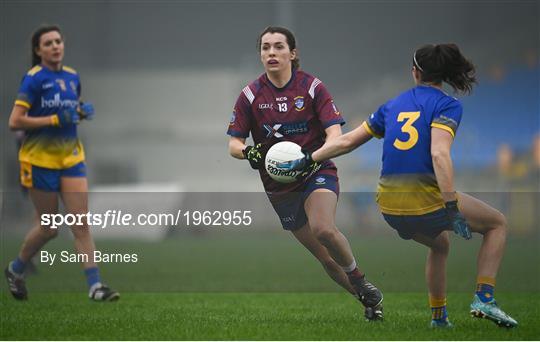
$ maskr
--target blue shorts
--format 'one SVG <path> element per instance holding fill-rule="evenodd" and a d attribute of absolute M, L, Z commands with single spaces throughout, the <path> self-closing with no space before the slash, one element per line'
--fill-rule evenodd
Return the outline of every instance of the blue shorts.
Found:
<path fill-rule="evenodd" d="M 427 214 L 421 215 L 392 215 L 383 213 L 383 217 L 390 226 L 397 231 L 400 237 L 407 240 L 411 239 L 416 234 L 421 234 L 433 238 L 437 237 L 443 231 L 451 229 L 451 222 L 445 208 L 442 208 Z"/>
<path fill-rule="evenodd" d="M 50 169 L 36 166 L 26 162 L 21 162 L 20 171 L 20 178 L 22 186 L 28 188 L 33 188 L 47 191 L 56 192 L 60 192 L 60 181 L 61 177 L 86 177 L 86 167 L 84 162 L 81 162 L 69 168 L 63 169 Z"/>
<path fill-rule="evenodd" d="M 306 182 L 302 191 L 285 193 L 286 194 L 273 195 L 269 195 L 270 202 L 280 219 L 283 229 L 292 231 L 303 227 L 308 221 L 304 206 L 305 201 L 311 193 L 318 189 L 327 189 L 335 193 L 339 196 L 339 183 L 338 178 L 332 175 L 320 174 L 315 174 Z"/>

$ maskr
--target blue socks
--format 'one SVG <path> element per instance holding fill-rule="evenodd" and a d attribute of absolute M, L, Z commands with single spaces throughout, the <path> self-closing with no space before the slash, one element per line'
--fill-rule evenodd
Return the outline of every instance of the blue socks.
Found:
<path fill-rule="evenodd" d="M 429 300 L 432 313 L 432 320 L 438 321 L 442 323 L 442 322 L 446 322 L 448 319 L 448 315 L 446 307 L 446 298 L 438 298 L 432 297 L 430 296 Z"/>
<path fill-rule="evenodd" d="M 12 261 L 11 266 L 11 271 L 19 275 L 22 275 L 24 272 L 26 265 L 26 263 L 22 261 L 18 256 L 16 259 Z"/>
<path fill-rule="evenodd" d="M 489 277 L 485 277 L 479 276 L 477 280 L 476 294 L 480 300 L 484 303 L 490 302 L 494 299 L 494 295 L 495 279 Z"/>
<path fill-rule="evenodd" d="M 87 282 L 88 287 L 90 288 L 94 285 L 101 282 L 100 273 L 99 275 L 99 270 L 96 266 L 91 268 L 85 269 L 84 272 L 86 276 Z"/>

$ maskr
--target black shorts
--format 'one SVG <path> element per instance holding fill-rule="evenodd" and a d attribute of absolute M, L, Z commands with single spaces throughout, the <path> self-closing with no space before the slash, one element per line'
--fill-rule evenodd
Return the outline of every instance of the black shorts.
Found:
<path fill-rule="evenodd" d="M 442 231 L 449 230 L 451 229 L 451 222 L 445 208 L 441 208 L 433 212 L 422 215 L 399 215 L 383 214 L 383 217 L 390 226 L 397 231 L 400 237 L 407 240 L 412 238 L 417 233 L 433 238 L 437 237 Z"/>
<path fill-rule="evenodd" d="M 339 183 L 338 178 L 332 175 L 320 174 L 315 174 L 305 184 L 302 191 L 286 193 L 274 196 L 268 196 L 273 207 L 280 219 L 283 229 L 292 231 L 300 228 L 305 225 L 308 221 L 304 206 L 305 201 L 310 194 L 317 189 L 323 188 L 328 189 L 335 193 L 339 196 Z"/>

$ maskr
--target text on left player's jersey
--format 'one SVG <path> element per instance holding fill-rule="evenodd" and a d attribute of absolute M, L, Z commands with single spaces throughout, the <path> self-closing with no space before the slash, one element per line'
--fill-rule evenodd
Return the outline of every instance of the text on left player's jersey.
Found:
<path fill-rule="evenodd" d="M 28 116 L 34 117 L 49 116 L 57 113 L 66 108 L 74 108 L 78 106 L 81 88 L 79 76 L 74 69 L 64 66 L 60 71 L 53 71 L 41 65 L 37 65 L 28 71 L 21 83 L 15 104 L 28 108 Z M 63 127 L 54 127 L 50 126 L 27 131 L 26 137 L 19 151 L 19 160 L 37 166 L 54 169 L 61 169 L 68 168 L 84 160 L 84 149 L 77 136 L 77 127 L 74 123 Z"/>

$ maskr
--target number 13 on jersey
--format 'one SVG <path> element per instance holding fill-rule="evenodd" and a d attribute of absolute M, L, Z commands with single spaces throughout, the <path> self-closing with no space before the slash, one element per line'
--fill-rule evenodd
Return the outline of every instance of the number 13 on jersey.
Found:
<path fill-rule="evenodd" d="M 397 121 L 400 122 L 406 121 L 402 127 L 401 131 L 409 135 L 408 139 L 405 141 L 396 138 L 393 144 L 393 146 L 400 150 L 408 150 L 414 147 L 418 141 L 419 135 L 417 129 L 412 125 L 420 116 L 420 112 L 418 111 L 416 112 L 402 112 L 398 114 Z"/>

